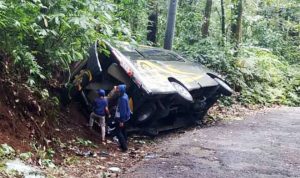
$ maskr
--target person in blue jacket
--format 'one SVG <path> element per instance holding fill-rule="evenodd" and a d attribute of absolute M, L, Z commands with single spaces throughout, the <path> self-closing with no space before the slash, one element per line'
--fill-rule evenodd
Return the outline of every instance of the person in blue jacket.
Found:
<path fill-rule="evenodd" d="M 131 111 L 130 110 L 129 103 L 129 99 L 127 94 L 126 93 L 126 85 L 122 84 L 117 87 L 117 91 L 119 92 L 119 96 L 116 109 L 115 120 L 117 121 L 117 125 L 116 130 L 117 128 L 117 133 L 118 137 L 122 139 L 124 138 L 127 145 L 127 136 L 125 124 L 130 118 Z M 126 152 L 127 148 L 122 148 L 124 152 L 125 150 Z"/>
<path fill-rule="evenodd" d="M 106 99 L 104 98 L 105 96 L 105 91 L 101 89 L 100 88 L 97 92 L 99 96 L 94 101 L 94 107 L 93 111 L 90 115 L 89 126 L 92 131 L 93 124 L 95 119 L 97 123 L 101 129 L 102 143 L 105 144 L 105 128 L 106 124 L 105 119 L 106 113 L 110 118 L 110 114 L 108 109 L 108 105 Z"/>

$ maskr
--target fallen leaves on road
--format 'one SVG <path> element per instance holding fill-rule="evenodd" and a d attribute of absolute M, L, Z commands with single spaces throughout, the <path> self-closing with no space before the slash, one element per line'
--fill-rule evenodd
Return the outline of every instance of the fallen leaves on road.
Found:
<path fill-rule="evenodd" d="M 57 177 L 103 177 L 107 176 L 112 177 L 118 177 L 120 173 L 124 172 L 135 164 L 139 161 L 146 158 L 148 159 L 156 154 L 151 155 L 152 151 L 154 148 L 154 143 L 149 138 L 145 137 L 132 136 L 129 140 L 129 150 L 126 152 L 121 152 L 117 145 L 114 141 L 108 140 L 106 145 L 97 145 L 97 149 L 93 146 L 88 146 L 90 147 L 79 145 L 77 141 L 69 142 L 69 145 L 64 148 L 66 153 L 63 157 L 63 161 L 54 169 L 46 169 L 47 175 Z"/>

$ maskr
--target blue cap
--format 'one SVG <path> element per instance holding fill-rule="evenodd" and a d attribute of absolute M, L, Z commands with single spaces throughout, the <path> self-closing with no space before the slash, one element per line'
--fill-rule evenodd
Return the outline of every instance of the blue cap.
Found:
<path fill-rule="evenodd" d="M 105 91 L 102 89 L 98 89 L 97 92 L 99 96 L 105 96 Z"/>

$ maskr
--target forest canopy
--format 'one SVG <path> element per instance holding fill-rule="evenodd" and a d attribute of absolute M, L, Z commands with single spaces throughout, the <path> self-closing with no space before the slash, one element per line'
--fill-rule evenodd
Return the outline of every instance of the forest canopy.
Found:
<path fill-rule="evenodd" d="M 300 105 L 300 10 L 300 0 L 188 0 L 177 0 L 177 7 L 175 31 L 173 49 L 192 61 L 200 63 L 221 73 L 230 83 L 238 94 L 232 99 L 223 101 L 226 105 L 236 101 L 246 104 L 273 104 Z M 104 39 L 108 41 L 120 40 L 163 47 L 168 14 L 169 2 L 164 0 L 21 0 L 0 0 L 0 61 L 5 66 L 5 59 L 13 63 L 13 73 L 26 82 L 32 89 L 43 89 L 54 80 L 59 80 L 60 74 L 68 70 L 70 64 L 74 61 L 85 59 L 87 55 L 87 48 L 98 39 Z"/>

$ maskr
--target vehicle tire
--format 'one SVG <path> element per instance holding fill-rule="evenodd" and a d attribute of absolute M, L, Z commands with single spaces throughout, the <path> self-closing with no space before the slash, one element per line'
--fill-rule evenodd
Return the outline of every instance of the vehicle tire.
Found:
<path fill-rule="evenodd" d="M 189 102 L 193 102 L 193 98 L 191 94 L 185 85 L 176 79 L 171 77 L 171 78 L 168 79 L 171 84 L 177 92 L 178 95 L 184 100 Z"/>
<path fill-rule="evenodd" d="M 220 89 L 219 89 L 221 93 L 222 94 L 226 96 L 231 96 L 234 92 L 232 88 L 231 90 L 231 87 L 224 81 L 218 78 L 214 78 L 215 81 L 220 85 Z"/>
<path fill-rule="evenodd" d="M 204 108 L 200 110 L 202 111 L 198 113 L 194 113 L 195 122 L 194 123 L 198 125 L 200 124 L 201 125 L 204 123 L 202 122 L 204 118 L 207 114 L 209 109 L 215 104 L 220 96 L 219 94 L 218 96 L 209 98 L 210 99 L 206 99 L 205 102 L 206 103 Z"/>
<path fill-rule="evenodd" d="M 138 110 L 136 116 L 137 124 L 141 124 L 146 122 L 150 120 L 152 115 L 154 114 L 157 109 L 156 105 L 153 103 L 146 103 L 143 107 Z"/>

